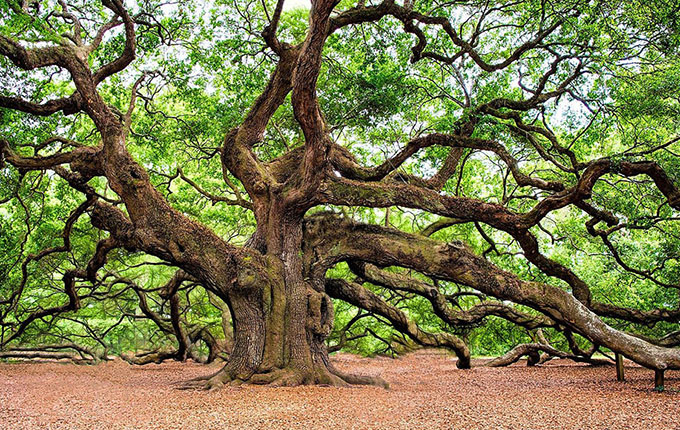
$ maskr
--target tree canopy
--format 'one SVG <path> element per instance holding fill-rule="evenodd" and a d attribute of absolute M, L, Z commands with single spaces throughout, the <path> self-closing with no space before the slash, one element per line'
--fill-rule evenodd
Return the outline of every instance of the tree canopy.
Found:
<path fill-rule="evenodd" d="M 526 354 L 532 364 L 558 357 L 597 364 L 618 353 L 654 370 L 680 369 L 680 177 L 680 6 L 669 0 L 613 2 L 571 0 L 463 1 L 313 0 L 309 6 L 291 0 L 167 1 L 3 0 L 0 4 L 0 323 L 0 357 L 58 356 L 68 349 L 77 360 L 98 361 L 114 353 L 140 364 L 168 359 L 226 360 L 225 368 L 207 382 L 208 388 L 228 383 L 385 383 L 381 379 L 345 374 L 331 365 L 327 354 L 342 348 L 367 354 L 397 354 L 422 345 L 452 350 L 461 368 L 469 368 L 471 355 L 506 355 L 490 363 L 502 366 Z"/>

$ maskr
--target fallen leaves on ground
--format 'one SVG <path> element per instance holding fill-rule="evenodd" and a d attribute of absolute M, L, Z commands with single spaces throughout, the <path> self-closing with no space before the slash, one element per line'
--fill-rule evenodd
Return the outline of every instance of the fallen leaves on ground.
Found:
<path fill-rule="evenodd" d="M 420 351 L 399 359 L 379 358 L 368 359 L 345 354 L 336 355 L 333 360 L 340 369 L 357 373 L 383 376 L 391 385 L 391 390 L 369 387 L 339 388 L 323 387 L 268 388 L 258 387 L 226 388 L 211 392 L 178 390 L 174 383 L 213 372 L 220 367 L 187 363 L 135 366 L 119 361 L 90 366 L 56 363 L 22 363 L 0 364 L 0 429 L 325 429 L 547 429 L 623 429 L 680 428 L 677 419 L 680 414 L 680 371 L 666 371 L 666 393 L 652 392 L 654 372 L 627 363 L 626 382 L 616 382 L 614 367 L 592 367 L 565 362 L 553 362 L 531 369 L 521 363 L 505 368 L 476 367 L 470 370 L 458 370 L 452 357 L 436 351 Z"/>

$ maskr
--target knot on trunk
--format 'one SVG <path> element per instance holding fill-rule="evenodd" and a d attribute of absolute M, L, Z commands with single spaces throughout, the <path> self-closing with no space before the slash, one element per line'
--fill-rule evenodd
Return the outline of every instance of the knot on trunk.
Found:
<path fill-rule="evenodd" d="M 123 170 L 122 176 L 128 186 L 135 188 L 142 187 L 148 183 L 148 176 L 144 170 L 139 166 L 133 163 L 127 170 Z"/>
<path fill-rule="evenodd" d="M 252 268 L 248 266 L 240 267 L 237 274 L 237 285 L 243 289 L 250 289 L 260 287 L 262 286 L 262 279 L 260 275 L 257 271 Z"/>

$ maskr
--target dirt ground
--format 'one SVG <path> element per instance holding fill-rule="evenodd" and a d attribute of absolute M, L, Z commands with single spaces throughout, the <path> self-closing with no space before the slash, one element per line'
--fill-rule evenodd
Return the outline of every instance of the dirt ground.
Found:
<path fill-rule="evenodd" d="M 252 387 L 223 389 L 215 392 L 177 390 L 175 383 L 213 372 L 216 367 L 176 363 L 138 367 L 119 362 L 111 362 L 95 366 L 81 366 L 60 363 L 0 364 L 0 429 L 326 429 L 570 429 L 680 429 L 680 371 L 666 372 L 666 393 L 652 392 L 654 372 L 634 366 L 626 368 L 627 382 L 616 383 L 614 367 L 596 368 L 557 361 L 537 368 L 528 368 L 521 363 L 501 369 L 479 367 L 464 371 L 458 370 L 453 359 L 438 352 L 421 351 L 397 360 L 385 358 L 365 359 L 343 354 L 333 358 L 339 368 L 365 374 L 380 375 L 391 383 L 391 389 L 311 387 L 283 388 Z"/>

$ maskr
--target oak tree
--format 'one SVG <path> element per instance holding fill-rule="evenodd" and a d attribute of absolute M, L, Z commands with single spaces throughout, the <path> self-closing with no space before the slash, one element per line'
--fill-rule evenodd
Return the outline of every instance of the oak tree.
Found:
<path fill-rule="evenodd" d="M 661 2 L 507 1 L 362 1 L 312 0 L 310 9 L 288 9 L 288 0 L 211 2 L 34 1 L 7 0 L 1 4 L 2 110 L 3 216 L 27 230 L 15 239 L 2 232 L 15 256 L 0 296 L 3 348 L 13 344 L 34 324 L 85 310 L 85 303 L 118 300 L 114 285 L 123 284 L 135 291 L 143 316 L 177 339 L 178 348 L 138 360 L 186 359 L 199 339 L 228 354 L 224 368 L 204 383 L 210 388 L 226 384 L 386 384 L 381 378 L 346 374 L 330 363 L 327 340 L 334 327 L 334 299 L 361 309 L 337 334 L 337 348 L 360 335 L 351 326 L 366 316 L 380 319 L 417 345 L 447 348 L 456 353 L 458 368 L 470 368 L 470 348 L 462 330 L 495 317 L 528 330 L 533 338 L 491 364 L 501 366 L 528 354 L 531 364 L 556 356 L 597 364 L 594 352 L 614 351 L 650 369 L 679 369 L 678 230 L 677 144 L 678 8 Z M 180 292 L 203 288 L 233 321 L 233 342 L 227 348 L 186 318 Z M 155 290 L 169 306 L 165 316 L 146 303 L 149 292 L 106 266 L 125 254 L 173 268 L 172 278 Z M 62 211 L 59 237 L 31 254 L 24 249 L 43 219 L 33 212 L 41 196 Z M 60 283 L 54 305 L 41 306 L 25 298 L 36 264 L 59 255 L 54 267 L 40 266 L 44 283 Z M 593 292 L 593 285 L 619 270 L 627 284 Z M 651 301 L 632 304 L 616 294 L 634 294 L 638 287 Z M 436 323 L 418 324 L 417 298 Z M 555 349 L 544 333 L 559 333 L 568 347 Z M 252 226 L 230 235 L 229 228 L 252 219 Z M 71 242 L 74 226 L 80 226 L 77 248 Z M 176 197 L 179 188 L 193 196 L 186 201 Z"/>

